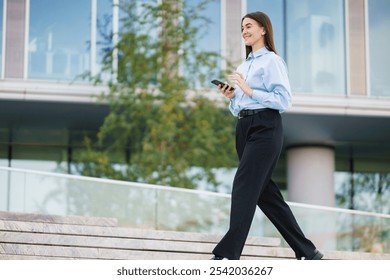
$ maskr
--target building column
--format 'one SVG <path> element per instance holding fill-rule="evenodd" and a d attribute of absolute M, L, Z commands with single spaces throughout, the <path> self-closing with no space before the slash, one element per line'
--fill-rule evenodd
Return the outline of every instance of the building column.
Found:
<path fill-rule="evenodd" d="M 347 31 L 348 43 L 347 47 L 348 51 L 348 65 L 349 79 L 348 83 L 349 87 L 349 94 L 354 95 L 361 95 L 366 96 L 368 87 L 367 80 L 367 75 L 366 71 L 367 67 L 366 48 L 366 24 L 365 7 L 366 0 L 346 0 L 347 18 Z"/>
<path fill-rule="evenodd" d="M 6 2 L 6 12 L 5 33 L 4 78 L 20 79 L 24 79 L 25 55 L 26 25 L 27 4 L 27 0 L 14 0 Z"/>
<path fill-rule="evenodd" d="M 221 50 L 222 56 L 234 65 L 238 65 L 242 62 L 243 58 L 244 43 L 241 37 L 241 28 L 240 30 L 241 19 L 243 15 L 243 9 L 244 9 L 242 1 L 232 0 L 222 0 L 221 3 Z M 226 69 L 227 65 L 224 59 L 222 62 L 222 69 Z"/>
<path fill-rule="evenodd" d="M 335 158 L 335 153 L 333 147 L 321 146 L 299 146 L 295 147 L 290 147 L 287 151 L 287 173 L 288 201 L 311 204 L 334 207 L 335 203 L 334 186 Z"/>

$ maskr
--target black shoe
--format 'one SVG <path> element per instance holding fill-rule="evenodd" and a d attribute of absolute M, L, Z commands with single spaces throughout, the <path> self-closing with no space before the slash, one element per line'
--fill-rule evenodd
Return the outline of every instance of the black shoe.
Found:
<path fill-rule="evenodd" d="M 314 256 L 310 259 L 312 260 L 320 260 L 322 259 L 324 255 L 319 251 L 317 249 L 313 252 L 315 252 Z"/>
<path fill-rule="evenodd" d="M 315 248 L 314 255 L 310 257 L 302 257 L 301 260 L 320 260 L 322 259 L 324 255 L 319 251 L 316 249 Z"/>
<path fill-rule="evenodd" d="M 218 256 L 215 256 L 210 259 L 211 260 L 228 260 L 230 259 Z"/>

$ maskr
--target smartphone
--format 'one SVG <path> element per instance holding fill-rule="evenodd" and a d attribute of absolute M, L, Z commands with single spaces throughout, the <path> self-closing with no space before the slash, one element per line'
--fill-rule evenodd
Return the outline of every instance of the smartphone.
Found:
<path fill-rule="evenodd" d="M 223 88 L 226 84 L 218 80 L 212 80 L 211 83 L 212 83 L 218 86 L 218 85 L 222 85 Z M 231 87 L 230 90 L 231 91 L 235 90 L 235 88 L 233 87 Z"/>

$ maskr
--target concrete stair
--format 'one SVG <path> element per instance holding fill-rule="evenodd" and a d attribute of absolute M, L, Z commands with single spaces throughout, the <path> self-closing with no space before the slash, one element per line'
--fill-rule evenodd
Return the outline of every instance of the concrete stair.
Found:
<path fill-rule="evenodd" d="M 18 260 L 27 259 L 108 259 L 113 260 L 117 259 L 134 260 L 205 260 L 210 259 L 212 249 L 222 236 L 216 235 L 197 233 L 166 231 L 118 227 L 116 219 L 106 218 L 46 215 L 4 212 L 0 212 L 0 259 L 14 259 Z M 293 259 L 294 255 L 291 249 L 280 247 L 280 238 L 252 237 L 247 240 L 242 259 Z M 325 255 L 326 259 L 390 259 L 390 254 L 373 254 L 357 252 L 350 252 L 326 251 Z"/>

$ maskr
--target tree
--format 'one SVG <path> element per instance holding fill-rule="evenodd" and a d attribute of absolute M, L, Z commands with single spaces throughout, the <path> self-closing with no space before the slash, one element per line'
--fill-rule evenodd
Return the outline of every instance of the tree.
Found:
<path fill-rule="evenodd" d="M 348 208 L 356 210 L 386 214 L 390 214 L 390 209 L 387 202 L 390 196 L 390 178 L 389 174 L 383 173 L 354 173 L 349 175 L 349 181 L 345 180 L 341 186 L 336 192 L 336 202 L 339 207 Z"/>
<path fill-rule="evenodd" d="M 387 202 L 390 196 L 390 178 L 389 174 L 383 173 L 351 173 L 349 181 L 345 181 L 337 191 L 336 196 L 337 206 L 356 210 L 386 214 L 390 214 L 390 209 Z M 390 231 L 389 227 L 384 218 L 374 218 L 370 216 L 360 215 L 343 215 L 339 217 L 341 220 L 340 226 L 344 228 L 339 236 L 340 244 L 346 244 L 356 250 L 362 250 L 370 252 L 380 252 L 384 247 L 388 246 Z"/>
<path fill-rule="evenodd" d="M 234 148 L 234 120 L 226 108 L 226 102 L 212 100 L 202 89 L 212 79 L 224 76 L 218 68 L 219 54 L 202 50 L 197 47 L 197 41 L 204 30 L 211 21 L 201 16 L 202 11 L 209 1 L 204 1 L 195 6 L 187 6 L 188 1 L 163 0 L 157 3 L 149 1 L 128 1 L 121 7 L 125 14 L 122 20 L 122 30 L 119 35 L 120 39 L 118 43 L 104 59 L 105 71 L 111 68 L 114 48 L 119 52 L 119 60 L 117 78 L 109 83 L 110 92 L 102 98 L 109 103 L 110 111 L 97 135 L 98 142 L 95 146 L 88 142 L 86 151 L 78 155 L 78 168 L 81 174 L 189 188 L 194 188 L 200 180 L 205 180 L 212 186 L 218 186 L 215 176 L 215 168 L 224 167 L 230 168 L 236 166 L 236 158 Z M 127 154 L 126 159 L 121 162 L 115 162 L 109 158 L 112 153 Z M 114 164 L 120 163 L 120 168 Z"/>

